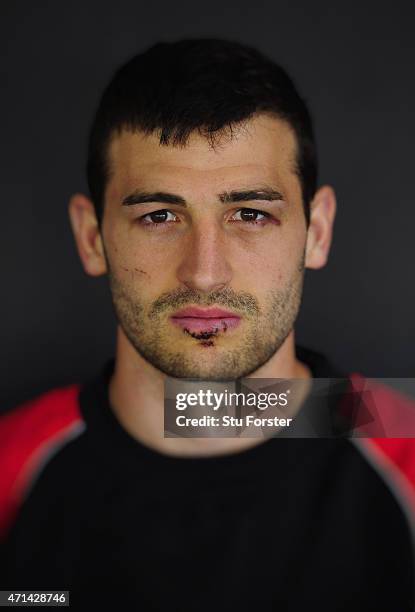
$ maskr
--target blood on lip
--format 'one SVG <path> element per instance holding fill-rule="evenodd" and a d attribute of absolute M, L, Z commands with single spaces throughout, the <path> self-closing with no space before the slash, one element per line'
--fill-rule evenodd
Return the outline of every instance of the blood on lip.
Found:
<path fill-rule="evenodd" d="M 240 323 L 240 317 L 217 317 L 213 318 L 193 317 L 172 317 L 172 322 L 183 329 L 186 329 L 188 332 L 197 334 L 210 333 L 216 333 L 237 327 Z"/>
<path fill-rule="evenodd" d="M 196 339 L 206 340 L 213 336 L 217 336 L 221 332 L 227 331 L 237 327 L 241 321 L 241 317 L 238 315 L 219 307 L 203 308 L 195 306 L 189 306 L 175 312 L 171 317 L 171 322 Z"/>
<path fill-rule="evenodd" d="M 200 333 L 192 332 L 187 328 L 184 328 L 184 331 L 196 339 L 205 340 L 206 340 L 216 335 L 220 331 L 224 331 L 225 333 L 228 327 L 226 323 L 226 321 L 223 321 L 221 330 L 217 327 L 209 331 L 204 331 Z"/>

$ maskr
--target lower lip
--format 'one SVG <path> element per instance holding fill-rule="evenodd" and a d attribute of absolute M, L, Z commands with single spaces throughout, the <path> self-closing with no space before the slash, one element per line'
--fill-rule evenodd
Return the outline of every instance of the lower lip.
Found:
<path fill-rule="evenodd" d="M 184 329 L 185 329 L 192 333 L 210 333 L 220 331 L 225 331 L 236 328 L 240 323 L 241 318 L 237 317 L 209 318 L 193 317 L 172 317 L 173 323 Z"/>

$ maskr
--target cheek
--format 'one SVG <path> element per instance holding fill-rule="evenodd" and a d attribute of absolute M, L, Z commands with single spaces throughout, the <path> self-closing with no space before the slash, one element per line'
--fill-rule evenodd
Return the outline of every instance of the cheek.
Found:
<path fill-rule="evenodd" d="M 111 267 L 120 279 L 134 286 L 147 287 L 151 289 L 150 293 L 157 294 L 162 291 L 171 289 L 174 282 L 176 271 L 183 255 L 183 246 L 177 245 L 173 248 L 162 248 L 158 245 L 153 246 L 143 242 L 142 244 L 135 238 L 131 240 L 131 235 L 119 233 L 117 236 L 115 232 L 108 240 L 107 251 Z"/>
<path fill-rule="evenodd" d="M 155 269 L 154 262 L 151 264 L 143 258 L 141 253 L 136 251 L 125 251 L 117 253 L 113 260 L 113 265 L 117 271 L 119 277 L 133 284 L 144 283 L 146 284 L 153 279 L 154 275 L 153 273 Z"/>
<path fill-rule="evenodd" d="M 241 275 L 248 275 L 252 278 L 258 277 L 267 278 L 275 278 L 275 274 L 280 275 L 287 266 L 290 255 L 291 247 L 289 242 L 282 235 L 273 234 L 270 236 L 264 236 L 260 239 L 249 245 L 249 248 L 238 248 L 232 250 L 232 264 L 234 268 L 238 270 Z"/>
<path fill-rule="evenodd" d="M 149 257 L 149 253 L 138 244 L 130 239 L 125 232 L 113 230 L 107 233 L 105 244 L 106 253 L 109 260 L 112 271 L 117 274 L 117 277 L 125 282 L 132 283 L 147 281 L 151 280 L 153 275 L 153 270 L 157 269 L 157 260 L 153 257 Z"/>
<path fill-rule="evenodd" d="M 265 241 L 249 251 L 240 251 L 236 257 L 237 266 L 233 265 L 235 272 L 235 279 L 239 279 L 238 285 L 243 285 L 254 292 L 264 293 L 273 288 L 277 289 L 283 287 L 298 273 L 304 250 L 306 236 L 304 231 L 298 232 L 276 239 Z"/>
<path fill-rule="evenodd" d="M 282 285 L 284 281 L 282 260 L 284 259 L 280 256 L 280 250 L 273 248 L 265 249 L 263 244 L 261 248 L 257 248 L 249 250 L 234 250 L 232 254 L 231 266 L 233 270 L 233 278 L 231 284 L 235 290 L 241 290 L 246 291 L 254 295 L 260 300 L 264 298 L 270 290 L 278 287 Z"/>

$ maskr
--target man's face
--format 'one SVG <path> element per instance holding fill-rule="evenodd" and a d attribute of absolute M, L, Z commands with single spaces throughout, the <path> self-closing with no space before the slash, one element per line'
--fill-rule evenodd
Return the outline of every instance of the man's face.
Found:
<path fill-rule="evenodd" d="M 299 179 L 295 172 L 296 142 L 294 134 L 286 122 L 266 115 L 260 115 L 234 130 L 232 138 L 223 138 L 215 148 L 202 136 L 193 133 L 185 147 L 160 146 L 158 136 L 125 131 L 113 138 L 109 148 L 110 176 L 106 191 L 102 233 L 114 306 L 122 329 L 139 354 L 156 368 L 169 376 L 214 380 L 244 377 L 255 371 L 275 354 L 292 329 L 300 304 L 303 279 L 306 227 Z"/>

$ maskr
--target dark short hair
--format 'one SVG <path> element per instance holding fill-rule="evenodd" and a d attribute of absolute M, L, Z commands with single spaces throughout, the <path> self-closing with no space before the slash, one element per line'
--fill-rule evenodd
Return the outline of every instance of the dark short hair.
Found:
<path fill-rule="evenodd" d="M 235 42 L 217 39 L 190 39 L 156 44 L 144 52 L 135 56 L 118 70 L 104 92 L 93 121 L 89 141 L 87 168 L 88 183 L 99 221 L 102 220 L 105 190 L 109 175 L 108 145 L 111 135 L 126 128 L 148 134 L 159 133 L 161 145 L 185 146 L 189 135 L 195 130 L 213 141 L 227 129 L 232 133 L 232 127 L 260 112 L 270 112 L 288 122 L 296 136 L 298 146 L 296 169 L 302 189 L 303 204 L 307 223 L 309 222 L 309 204 L 315 193 L 317 178 L 317 159 L 311 118 L 306 105 L 285 70 L 254 48 Z"/>

